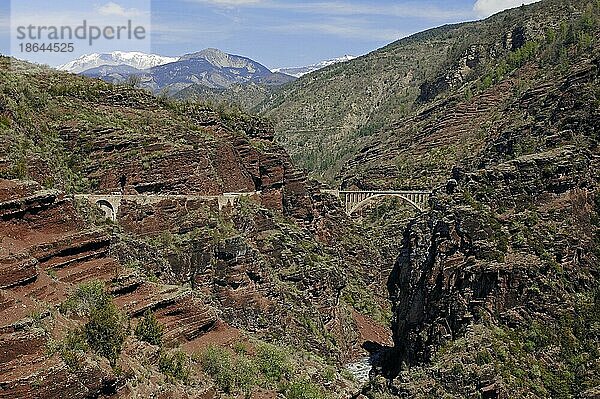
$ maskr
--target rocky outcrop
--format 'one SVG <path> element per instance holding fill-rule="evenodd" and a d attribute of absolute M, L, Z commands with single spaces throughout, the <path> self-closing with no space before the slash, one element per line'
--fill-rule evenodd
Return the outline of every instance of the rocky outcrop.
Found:
<path fill-rule="evenodd" d="M 316 212 L 294 213 L 288 220 L 276 209 L 263 208 L 263 197 L 248 198 L 236 207 L 224 209 L 220 213 L 199 203 L 171 204 L 160 202 L 150 206 L 122 210 L 123 217 L 120 222 L 126 231 L 133 233 L 128 242 L 117 243 L 119 256 L 123 262 L 136 259 L 163 259 L 154 266 L 148 263 L 147 270 L 155 270 L 162 280 L 174 284 L 191 285 L 196 292 L 213 299 L 219 309 L 224 320 L 235 327 L 263 336 L 342 358 L 350 355 L 350 350 L 358 349 L 362 343 L 353 320 L 340 305 L 341 293 L 355 273 L 355 264 L 345 269 L 339 269 L 336 250 L 346 253 L 347 249 L 338 244 L 329 248 L 315 239 L 316 235 L 326 241 L 338 235 L 339 225 L 322 225 L 326 217 L 316 217 L 326 204 L 338 207 L 331 199 L 315 199 Z M 370 258 L 367 253 L 351 254 L 348 262 L 368 262 Z M 299 185 L 296 189 L 306 201 L 313 201 L 313 197 Z M 287 205 L 284 209 L 303 210 L 304 203 L 299 202 Z M 156 216 L 162 218 L 159 229 L 150 223 Z M 323 338 L 332 333 L 336 340 L 336 346 Z M 296 226 L 294 219 L 303 223 Z"/>
<path fill-rule="evenodd" d="M 476 68 L 482 63 L 486 61 L 488 51 L 484 46 L 472 45 L 461 54 L 461 56 L 450 67 L 446 69 L 442 75 L 436 77 L 430 81 L 426 81 L 419 86 L 420 93 L 416 100 L 418 103 L 425 103 L 433 100 L 438 96 L 450 90 L 459 88 L 470 78 L 474 78 Z"/>
<path fill-rule="evenodd" d="M 23 284 L 30 280 L 35 279 L 38 271 L 37 266 L 38 262 L 35 258 L 25 255 L 18 256 L 6 256 L 0 260 L 0 288 L 2 289 L 9 288 Z"/>
<path fill-rule="evenodd" d="M 574 392 L 593 398 L 593 391 L 582 394 L 593 381 L 578 368 L 584 363 L 596 371 L 596 363 L 589 358 L 587 348 L 598 344 L 598 333 L 584 333 L 579 324 L 593 323 L 594 305 L 581 305 L 581 297 L 595 304 L 598 275 L 598 227 L 599 201 L 598 110 L 590 96 L 590 90 L 598 85 L 598 70 L 595 62 L 587 60 L 576 66 L 556 82 L 540 84 L 524 92 L 505 112 L 510 116 L 517 109 L 524 113 L 525 123 L 514 123 L 514 119 L 501 126 L 476 159 L 455 167 L 446 184 L 436 190 L 430 211 L 410 222 L 403 234 L 403 247 L 388 282 L 394 313 L 392 326 L 395 345 L 384 369 L 393 380 L 392 389 L 398 396 L 416 397 L 450 394 L 496 398 L 519 397 L 553 397 L 563 392 Z M 520 375 L 520 366 L 540 369 L 539 374 Z M 582 363 L 569 356 L 569 338 Z M 572 373 L 576 381 L 568 387 L 563 373 Z"/>
<path fill-rule="evenodd" d="M 204 107 L 182 105 L 166 112 L 165 106 L 156 100 L 134 92 L 122 97 L 132 98 L 125 105 L 122 99 L 107 95 L 100 106 L 117 114 L 128 113 L 150 113 L 159 108 L 168 122 L 164 123 L 151 117 L 143 123 L 156 128 L 151 132 L 137 131 L 137 125 L 121 128 L 99 125 L 91 128 L 82 124 L 57 122 L 61 138 L 68 152 L 77 153 L 79 157 L 85 160 L 81 173 L 90 186 L 87 190 L 102 193 L 200 195 L 204 196 L 240 192 L 257 192 L 261 204 L 267 208 L 284 212 L 285 214 L 310 223 L 315 213 L 309 191 L 315 191 L 307 181 L 305 174 L 295 168 L 284 150 L 273 142 L 274 134 L 273 126 L 258 118 L 245 115 L 220 113 Z M 165 130 L 164 125 L 170 123 L 179 127 L 173 130 Z M 59 178 L 51 175 L 37 177 L 41 180 Z M 85 102 L 84 108 L 92 105 Z"/>
<path fill-rule="evenodd" d="M 559 378 L 565 359 L 560 356 L 565 333 L 582 346 L 585 338 L 597 343 L 597 337 L 571 333 L 573 326 L 570 321 L 579 311 L 578 298 L 594 292 L 599 271 L 597 265 L 597 243 L 594 238 L 598 228 L 593 221 L 600 209 L 593 206 L 597 185 L 589 179 L 589 172 L 597 166 L 584 165 L 583 170 L 574 165 L 569 172 L 543 184 L 569 181 L 570 188 L 565 191 L 546 191 L 529 178 L 531 170 L 490 186 L 480 180 L 485 173 L 464 175 L 455 194 L 449 197 L 439 193 L 432 213 L 410 223 L 404 234 L 404 248 L 390 277 L 388 286 L 394 306 L 393 326 L 395 351 L 390 354 L 383 372 L 394 379 L 392 391 L 403 397 L 451 394 L 504 398 L 530 396 L 529 388 L 514 388 L 515 381 L 524 386 L 541 386 L 537 398 L 555 394 L 557 387 L 549 382 L 551 378 Z M 474 202 L 470 194 L 502 197 L 503 193 L 527 181 L 527 188 L 542 194 L 504 209 L 494 207 L 492 212 L 480 202 Z M 543 383 L 535 376 L 516 376 L 511 374 L 529 362 L 542 369 Z M 540 361 L 525 360 L 518 348 L 522 345 L 534 345 L 526 350 Z M 535 345 L 548 350 L 544 345 L 550 345 L 556 352 L 543 354 L 536 352 Z M 547 158 L 549 162 L 573 161 L 573 159 Z M 543 173 L 543 169 L 537 169 L 538 179 Z"/>
<path fill-rule="evenodd" d="M 3 366 L 0 372 L 0 397 L 85 398 L 118 393 L 126 382 L 123 376 L 117 376 L 106 360 L 86 359 L 77 369 L 67 366 L 57 354 L 53 354 L 46 349 L 80 321 L 67 319 L 56 308 L 78 284 L 94 280 L 105 281 L 121 310 L 134 320 L 148 310 L 152 311 L 166 328 L 165 342 L 172 345 L 194 342 L 215 326 L 217 319 L 215 312 L 186 289 L 147 282 L 145 276 L 138 271 L 125 267 L 110 256 L 110 236 L 101 230 L 85 228 L 85 223 L 78 217 L 71 201 L 58 191 L 48 192 L 35 183 L 0 180 L 1 208 L 5 210 L 0 226 L 0 340 L 1 344 L 0 359 Z M 139 361 L 125 356 L 119 362 L 124 371 L 135 367 Z"/>
<path fill-rule="evenodd" d="M 532 284 L 543 284 L 541 280 L 548 278 L 549 266 L 534 252 L 538 249 L 522 243 L 515 249 L 510 241 L 519 218 L 527 216 L 517 210 L 533 206 L 532 199 L 536 198 L 554 211 L 554 207 L 573 201 L 590 201 L 596 183 L 587 179 L 592 166 L 584 153 L 573 153 L 571 148 L 557 152 L 527 156 L 478 173 L 463 175 L 460 180 L 462 189 L 482 193 L 481 203 L 497 210 L 503 207 L 519 214 L 502 217 L 477 208 L 477 204 L 461 204 L 461 198 L 455 202 L 440 201 L 433 212 L 425 218 L 410 223 L 404 235 L 404 247 L 390 278 L 390 291 L 395 307 L 395 339 L 407 363 L 426 362 L 443 343 L 461 336 L 474 319 L 480 319 L 483 313 L 510 320 L 510 311 L 536 299 L 529 296 Z M 583 231 L 572 232 L 573 236 L 562 236 L 552 243 L 545 241 L 540 243 L 554 262 L 572 263 L 573 270 L 585 274 L 591 260 L 591 247 L 578 240 L 578 233 L 586 237 L 590 232 L 579 226 Z M 562 170 L 560 174 L 548 176 L 545 171 L 548 165 L 553 165 Z M 549 217 L 549 209 L 537 210 L 539 218 Z M 570 229 L 568 224 L 561 225 L 557 229 L 566 232 Z"/>

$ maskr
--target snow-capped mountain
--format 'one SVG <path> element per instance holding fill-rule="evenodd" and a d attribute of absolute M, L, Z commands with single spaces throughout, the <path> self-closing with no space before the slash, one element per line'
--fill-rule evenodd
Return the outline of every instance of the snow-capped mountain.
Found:
<path fill-rule="evenodd" d="M 246 57 L 229 54 L 217 49 L 206 49 L 199 52 L 183 55 L 177 61 L 167 64 L 155 66 L 146 70 L 141 74 L 142 82 L 142 87 L 150 88 L 155 91 L 168 88 L 172 93 L 171 89 L 180 90 L 194 84 L 213 89 L 226 89 L 236 84 L 261 83 L 281 84 L 295 79 L 293 77 L 280 74 L 274 74 L 267 68 L 261 64 Z"/>
<path fill-rule="evenodd" d="M 252 85 L 262 87 L 265 91 L 292 81 L 297 78 L 280 73 L 273 73 L 265 66 L 247 57 L 229 54 L 217 49 L 211 48 L 174 58 L 140 53 L 126 53 L 118 52 L 107 54 L 91 54 L 64 65 L 61 69 L 104 80 L 116 84 L 126 82 L 133 76 L 137 76 L 137 87 L 150 90 L 155 93 L 162 92 L 172 95 L 182 92 L 191 92 L 196 93 L 211 90 L 223 91 L 238 86 Z"/>
<path fill-rule="evenodd" d="M 298 78 L 309 73 L 326 67 L 337 63 L 346 62 L 356 58 L 355 56 L 349 55 L 343 55 L 345 56 L 322 61 L 318 63 L 306 66 L 298 67 L 286 67 L 273 69 L 273 72 L 277 72 L 282 73 L 293 76 Z"/>
<path fill-rule="evenodd" d="M 138 52 L 128 52 L 117 51 L 103 54 L 95 53 L 86 55 L 58 67 L 59 70 L 75 73 L 80 73 L 95 68 L 103 66 L 117 66 L 126 65 L 141 70 L 178 61 L 180 57 L 167 57 L 155 54 L 149 54 Z"/>

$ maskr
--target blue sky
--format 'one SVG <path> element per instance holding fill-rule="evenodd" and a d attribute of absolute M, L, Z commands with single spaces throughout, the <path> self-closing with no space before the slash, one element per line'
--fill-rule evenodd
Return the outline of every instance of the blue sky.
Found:
<path fill-rule="evenodd" d="M 80 18 L 84 4 L 88 13 L 102 14 L 102 21 L 111 21 L 118 16 L 139 18 L 147 11 L 152 21 L 152 39 L 139 50 L 174 56 L 196 51 L 209 47 L 215 47 L 231 53 L 247 56 L 270 67 L 306 65 L 325 59 L 347 54 L 361 55 L 415 32 L 444 24 L 477 19 L 506 8 L 517 6 L 524 2 L 529 3 L 534 0 L 424 0 L 420 1 L 388 0 L 323 0 L 315 1 L 279 0 L 88 0 L 69 1 L 65 0 L 41 1 L 37 6 L 34 0 L 13 0 L 13 23 L 18 17 L 29 16 L 32 11 L 23 9 L 25 3 L 38 10 L 41 18 L 52 19 L 52 15 L 72 15 L 74 19 Z M 10 6 L 6 0 L 0 0 L 0 51 L 5 54 L 10 53 Z M 97 49 L 79 48 L 76 54 L 69 54 L 43 61 L 53 64 L 69 60 L 85 52 L 96 52 Z M 134 50 L 136 45 L 111 42 L 114 50 Z M 44 22 L 50 25 L 55 21 Z"/>

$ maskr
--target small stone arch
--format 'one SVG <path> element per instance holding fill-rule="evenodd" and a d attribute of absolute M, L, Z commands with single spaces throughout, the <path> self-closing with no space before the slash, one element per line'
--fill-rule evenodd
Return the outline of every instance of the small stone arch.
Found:
<path fill-rule="evenodd" d="M 96 206 L 97 206 L 103 211 L 104 211 L 106 218 L 112 220 L 112 221 L 116 221 L 116 212 L 113 206 L 109 201 L 103 199 L 99 199 L 101 200 L 96 201 Z"/>
<path fill-rule="evenodd" d="M 364 207 L 375 199 L 385 197 L 396 197 L 401 199 L 410 205 L 418 211 L 422 212 L 423 210 L 419 205 L 410 199 L 406 196 L 401 194 L 391 193 L 383 193 L 381 194 L 376 194 L 372 195 L 361 201 L 357 203 L 348 210 L 348 215 L 351 215 L 358 210 Z"/>

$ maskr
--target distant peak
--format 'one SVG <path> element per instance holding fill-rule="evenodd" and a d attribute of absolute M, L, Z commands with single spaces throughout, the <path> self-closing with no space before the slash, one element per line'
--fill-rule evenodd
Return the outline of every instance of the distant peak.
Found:
<path fill-rule="evenodd" d="M 205 49 L 191 53 L 185 55 L 184 57 L 192 57 L 190 56 L 197 57 L 220 56 L 228 56 L 230 55 L 220 49 L 214 48 L 205 48 Z"/>
<path fill-rule="evenodd" d="M 265 72 L 270 72 L 266 67 L 246 57 L 229 54 L 221 50 L 214 48 L 208 48 L 198 52 L 185 55 L 186 56 L 181 57 L 182 60 L 193 59 L 204 59 L 212 65 L 219 68 L 236 68 L 247 69 L 248 71 L 253 73 L 258 70 Z"/>
<path fill-rule="evenodd" d="M 199 54 L 208 55 L 228 55 L 228 54 L 219 49 L 215 48 L 207 48 L 201 51 L 197 53 Z"/>
<path fill-rule="evenodd" d="M 290 67 L 279 68 L 273 69 L 273 72 L 278 72 L 293 76 L 298 78 L 302 76 L 315 71 L 326 67 L 332 65 L 353 60 L 358 57 L 352 55 L 345 55 L 343 56 L 326 60 L 313 64 L 304 66 Z"/>

